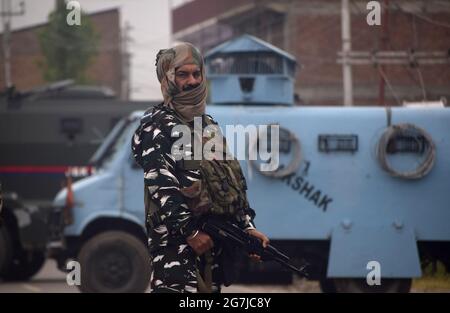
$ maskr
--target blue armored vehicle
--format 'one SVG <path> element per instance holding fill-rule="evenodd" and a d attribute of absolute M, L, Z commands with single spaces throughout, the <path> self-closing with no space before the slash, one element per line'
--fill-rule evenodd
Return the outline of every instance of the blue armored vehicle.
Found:
<path fill-rule="evenodd" d="M 244 159 L 241 163 L 248 185 L 249 202 L 257 214 L 256 226 L 269 236 L 274 245 L 284 250 L 294 259 L 309 261 L 309 279 L 319 280 L 324 291 L 351 291 L 408 292 L 411 285 L 411 279 L 422 275 L 422 264 L 430 260 L 440 260 L 450 269 L 450 191 L 450 112 L 449 108 L 405 107 L 320 107 L 294 106 L 293 86 L 296 61 L 291 55 L 251 36 L 243 36 L 220 45 L 208 53 L 206 59 L 211 94 L 207 112 L 217 120 L 230 144 L 233 134 L 225 131 L 226 125 L 240 125 L 244 128 L 254 125 L 266 127 L 268 134 L 279 138 L 278 166 L 272 171 L 261 171 L 261 165 L 271 161 L 266 158 Z M 54 253 L 62 269 L 68 259 L 77 259 L 85 272 L 80 285 L 81 291 L 142 291 L 148 286 L 149 269 L 144 222 L 142 170 L 135 164 L 130 152 L 130 140 L 143 112 L 135 112 L 119 122 L 93 157 L 92 162 L 98 169 L 94 175 L 73 183 L 72 190 L 62 189 L 53 201 L 65 218 L 64 241 Z M 241 144 L 231 145 L 233 153 L 249 156 L 252 151 L 261 149 L 261 142 L 256 143 L 248 135 Z M 268 125 L 277 125 L 280 131 L 272 134 Z"/>

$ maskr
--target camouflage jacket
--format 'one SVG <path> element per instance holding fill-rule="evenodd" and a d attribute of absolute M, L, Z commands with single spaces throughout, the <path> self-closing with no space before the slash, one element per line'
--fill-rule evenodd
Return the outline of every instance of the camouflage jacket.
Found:
<path fill-rule="evenodd" d="M 171 154 L 172 144 L 179 138 L 171 137 L 172 128 L 180 123 L 174 111 L 168 107 L 160 104 L 144 112 L 141 122 L 150 114 L 152 118 L 150 123 L 142 123 L 136 130 L 132 139 L 132 150 L 135 160 L 144 169 L 144 183 L 153 201 L 158 206 L 158 213 L 163 222 L 149 230 L 149 243 L 151 250 L 166 245 L 169 236 L 185 238 L 198 228 L 197 220 L 192 214 L 180 189 L 188 187 L 201 178 L 200 170 L 187 170 L 178 167 L 174 158 Z M 242 229 L 254 228 L 253 220 L 255 213 L 251 208 L 245 208 L 235 216 L 236 222 Z"/>

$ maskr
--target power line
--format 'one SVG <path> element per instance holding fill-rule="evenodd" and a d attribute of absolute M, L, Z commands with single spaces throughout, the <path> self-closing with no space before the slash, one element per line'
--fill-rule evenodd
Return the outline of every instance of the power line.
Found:
<path fill-rule="evenodd" d="M 415 16 L 420 19 L 434 25 L 447 28 L 450 28 L 450 24 L 443 22 L 438 21 L 431 19 L 431 18 L 424 15 L 406 10 L 401 7 L 398 3 L 394 3 L 395 7 L 402 12 L 406 14 L 410 14 Z"/>
<path fill-rule="evenodd" d="M 387 77 L 387 76 L 384 71 L 379 65 L 377 68 L 380 74 L 380 75 L 384 81 L 387 85 L 391 92 L 391 93 L 399 106 L 401 106 L 401 103 L 394 90 L 393 87 Z"/>
<path fill-rule="evenodd" d="M 426 101 L 427 97 L 424 81 L 421 69 L 419 65 L 417 65 L 416 68 L 418 73 L 420 84 L 422 91 L 423 96 L 423 100 Z M 414 15 L 410 15 L 412 16 L 412 25 L 414 40 L 414 46 L 412 46 L 416 49 L 418 46 L 418 40 L 417 29 L 416 20 Z"/>

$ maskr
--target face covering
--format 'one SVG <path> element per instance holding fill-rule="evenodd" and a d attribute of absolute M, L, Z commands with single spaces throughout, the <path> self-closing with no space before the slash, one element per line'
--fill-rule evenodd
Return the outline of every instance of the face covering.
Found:
<path fill-rule="evenodd" d="M 189 122 L 193 121 L 194 117 L 203 115 L 205 111 L 207 92 L 205 72 L 204 61 L 198 49 L 191 44 L 187 43 L 182 43 L 172 48 L 159 51 L 156 62 L 158 80 L 161 84 L 161 89 L 164 99 L 164 104 L 172 108 L 185 122 Z M 180 90 L 176 84 L 175 79 L 175 73 L 176 69 L 187 64 L 194 64 L 200 67 L 202 78 L 201 83 L 196 87 L 190 90 Z"/>

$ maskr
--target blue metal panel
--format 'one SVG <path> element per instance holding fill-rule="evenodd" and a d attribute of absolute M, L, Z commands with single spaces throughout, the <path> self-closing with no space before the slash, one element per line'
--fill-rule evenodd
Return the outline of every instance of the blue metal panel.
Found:
<path fill-rule="evenodd" d="M 327 277 L 366 277 L 371 269 L 367 267 L 368 263 L 372 261 L 378 262 L 381 270 L 381 283 L 384 278 L 408 278 L 421 276 L 421 271 L 416 241 L 413 230 L 410 227 L 404 226 L 400 229 L 395 228 L 394 225 L 390 225 L 375 227 L 357 224 L 352 225 L 350 221 L 344 221 L 341 225 L 337 225 L 332 234 L 331 246 L 328 266 Z M 350 229 L 344 229 L 344 225 Z"/>
<path fill-rule="evenodd" d="M 99 216 L 120 216 L 120 191 L 117 172 L 111 171 L 108 173 L 102 173 L 80 180 L 73 184 L 73 188 L 75 204 L 72 210 L 73 213 L 74 223 L 66 227 L 64 231 L 66 236 L 76 236 L 80 235 L 88 224 Z M 55 200 L 55 204 L 60 205 L 64 203 L 66 193 L 66 188 L 57 195 Z"/>
<path fill-rule="evenodd" d="M 250 202 L 258 213 L 257 224 L 274 239 L 329 239 L 333 228 L 341 219 L 350 218 L 356 223 L 385 226 L 390 225 L 395 221 L 401 221 L 416 231 L 418 240 L 450 240 L 450 211 L 448 205 L 450 198 L 448 191 L 450 166 L 449 152 L 450 110 L 427 111 L 414 113 L 408 109 L 393 110 L 393 122 L 408 121 L 417 123 L 428 131 L 436 141 L 437 151 L 435 168 L 425 177 L 419 180 L 406 180 L 392 177 L 382 170 L 377 160 L 375 152 L 378 141 L 387 124 L 385 109 L 379 108 L 315 108 L 251 107 L 253 108 L 212 106 L 207 109 L 222 125 L 240 123 L 244 125 L 278 123 L 297 134 L 301 142 L 304 162 L 294 175 L 280 180 L 266 177 L 255 171 L 251 172 L 246 162 L 241 162 L 249 183 L 249 192 Z M 359 150 L 353 154 L 347 153 L 322 153 L 318 151 L 317 139 L 320 134 L 358 134 Z M 319 191 L 322 199 L 327 196 L 333 200 L 325 207 L 311 200 L 311 195 Z M 397 119 L 398 112 L 405 112 L 405 118 Z M 308 163 L 308 172 L 304 174 L 306 163 Z M 420 117 L 412 118 L 415 113 Z"/>
<path fill-rule="evenodd" d="M 124 209 L 124 214 L 128 214 L 138 221 L 143 228 L 145 225 L 144 199 L 143 172 L 140 167 L 133 167 L 134 160 L 131 154 L 131 149 L 122 151 L 124 152 L 121 156 L 121 165 L 123 172 L 124 181 L 125 183 L 123 187 Z M 138 120 L 129 127 L 130 132 L 128 138 L 132 138 L 132 134 L 138 125 Z M 129 147 L 129 140 L 128 145 Z"/>
<path fill-rule="evenodd" d="M 253 36 L 246 34 L 226 42 L 212 49 L 205 54 L 205 59 L 209 58 L 219 53 L 221 54 L 244 53 L 268 52 L 275 53 L 291 61 L 296 62 L 295 57 L 271 44 Z"/>

